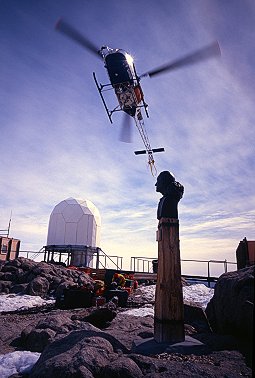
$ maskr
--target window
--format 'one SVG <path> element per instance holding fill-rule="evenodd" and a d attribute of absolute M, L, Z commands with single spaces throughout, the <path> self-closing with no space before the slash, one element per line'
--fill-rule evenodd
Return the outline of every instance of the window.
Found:
<path fill-rule="evenodd" d="M 1 253 L 3 254 L 7 254 L 7 245 L 3 244 L 1 249 Z"/>

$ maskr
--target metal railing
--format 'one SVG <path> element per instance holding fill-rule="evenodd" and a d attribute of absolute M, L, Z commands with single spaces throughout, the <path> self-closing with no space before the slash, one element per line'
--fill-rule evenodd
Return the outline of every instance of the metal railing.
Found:
<path fill-rule="evenodd" d="M 209 280 L 213 277 L 217 276 L 218 275 L 213 275 L 211 274 L 212 270 L 212 265 L 215 264 L 221 264 L 223 269 L 221 273 L 219 274 L 225 273 L 229 271 L 229 265 L 233 265 L 237 266 L 237 264 L 238 263 L 225 260 L 205 260 L 187 259 L 183 259 L 182 258 L 181 263 L 189 262 L 190 263 L 201 263 L 205 265 L 205 268 L 204 275 L 197 275 L 197 276 L 202 278 L 203 277 L 208 279 Z M 156 258 L 144 257 L 131 257 L 131 261 L 130 270 L 135 272 L 154 273 L 156 272 L 155 269 L 158 260 Z M 185 276 L 190 276 L 196 276 L 193 274 L 185 274 Z"/>
<path fill-rule="evenodd" d="M 156 258 L 144 257 L 131 257 L 130 270 L 134 272 L 152 273 L 153 271 L 153 261 L 157 261 L 157 259 Z M 142 265 L 142 270 L 141 268 Z"/>
<path fill-rule="evenodd" d="M 117 256 L 108 255 L 103 251 L 99 248 L 96 248 L 96 252 L 93 253 L 93 257 L 91 261 L 92 265 L 91 267 L 97 269 L 101 267 L 105 269 L 111 269 L 122 270 L 123 264 L 123 257 Z M 38 252 L 34 251 L 20 251 L 18 256 L 23 256 L 29 259 L 35 260 L 42 255 L 40 261 L 46 261 L 45 249 L 43 246 Z M 62 253 L 54 252 L 56 259 L 56 261 L 61 262 L 67 265 L 69 265 L 71 259 L 70 258 L 71 252 L 63 252 Z"/>
<path fill-rule="evenodd" d="M 209 277 L 209 279 L 212 275 L 211 274 L 210 266 L 211 268 L 212 264 L 219 264 L 223 265 L 223 269 L 222 273 L 226 273 L 229 271 L 228 266 L 231 265 L 235 265 L 236 268 L 237 264 L 236 262 L 231 262 L 226 260 L 196 260 L 188 259 L 184 259 L 180 261 L 183 262 L 191 262 L 206 263 L 207 265 L 207 277 Z"/>
<path fill-rule="evenodd" d="M 99 254 L 97 254 L 96 258 L 97 258 L 96 262 L 96 266 L 97 270 L 99 267 L 99 263 L 104 269 L 109 268 L 113 268 L 117 270 L 122 270 L 123 262 L 123 257 L 117 256 L 108 255 L 103 251 L 100 248 Z M 113 260 L 114 258 L 116 261 L 116 262 Z M 101 261 L 102 259 L 104 262 L 104 263 Z"/>

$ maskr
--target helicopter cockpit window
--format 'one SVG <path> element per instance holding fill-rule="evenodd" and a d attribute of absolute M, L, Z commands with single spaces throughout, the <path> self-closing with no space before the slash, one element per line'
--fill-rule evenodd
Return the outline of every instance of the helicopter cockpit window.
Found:
<path fill-rule="evenodd" d="M 116 84 L 129 82 L 131 85 L 133 82 L 133 78 L 131 73 L 130 68 L 125 55 L 119 52 L 107 55 L 105 58 L 106 66 L 110 79 L 112 85 Z"/>

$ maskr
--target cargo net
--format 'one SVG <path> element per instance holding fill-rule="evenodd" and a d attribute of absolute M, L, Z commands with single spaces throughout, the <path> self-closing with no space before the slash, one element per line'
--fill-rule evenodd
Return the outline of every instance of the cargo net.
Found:
<path fill-rule="evenodd" d="M 155 165 L 155 161 L 153 155 L 152 149 L 148 138 L 144 122 L 140 108 L 138 108 L 134 117 L 135 123 L 140 135 L 142 139 L 146 150 L 145 153 L 147 153 L 148 157 L 148 164 L 152 175 L 155 176 L 157 175 L 157 170 Z"/>

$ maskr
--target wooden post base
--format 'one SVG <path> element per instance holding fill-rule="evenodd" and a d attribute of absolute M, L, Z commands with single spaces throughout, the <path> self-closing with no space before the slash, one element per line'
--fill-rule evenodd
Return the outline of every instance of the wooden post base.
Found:
<path fill-rule="evenodd" d="M 181 342 L 185 340 L 184 327 L 183 322 L 181 321 L 170 321 L 164 320 L 159 321 L 158 319 L 154 319 L 154 338 L 156 342 L 161 343 L 171 343 L 169 344 Z"/>
<path fill-rule="evenodd" d="M 171 343 L 176 342 L 181 342 L 185 340 L 184 325 L 183 298 L 181 276 L 180 254 L 179 245 L 179 223 L 178 219 L 172 218 L 162 218 L 159 220 L 158 231 L 158 267 L 156 291 L 155 302 L 154 327 L 154 339 L 158 342 L 167 342 Z"/>

